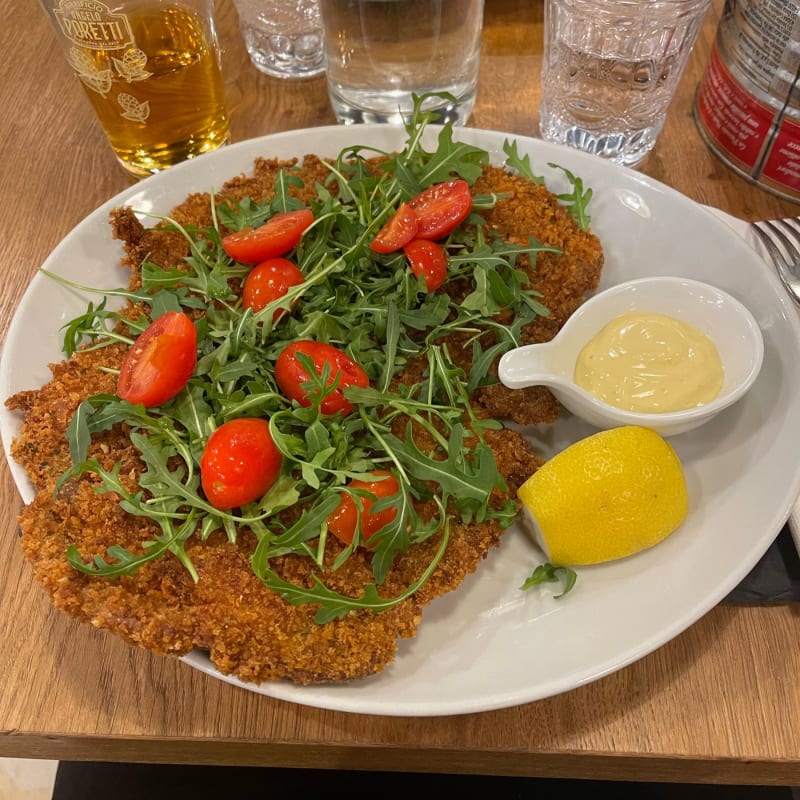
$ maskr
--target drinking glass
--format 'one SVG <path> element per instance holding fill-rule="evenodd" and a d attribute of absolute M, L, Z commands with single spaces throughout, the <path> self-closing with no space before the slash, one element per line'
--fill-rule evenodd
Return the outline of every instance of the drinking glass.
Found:
<path fill-rule="evenodd" d="M 544 50 L 540 131 L 544 139 L 565 144 L 627 166 L 639 164 L 655 145 L 688 58 L 711 0 L 544 0 Z"/>
<path fill-rule="evenodd" d="M 264 73 L 280 78 L 302 78 L 321 74 L 325 69 L 325 59 L 322 28 L 317 0 L 234 0 L 239 17 L 241 32 L 252 63 Z"/>
<path fill-rule="evenodd" d="M 136 179 L 164 170 L 177 163 L 215 149 L 229 141 L 229 122 L 213 14 L 213 0 L 121 0 L 105 3 L 95 0 L 41 0 L 71 67 L 89 99 L 122 168 Z"/>
<path fill-rule="evenodd" d="M 436 98 L 426 102 L 424 108 L 434 111 L 439 122 L 466 123 L 473 109 L 477 85 L 484 2 L 480 0 L 319 0 L 324 27 L 329 97 L 338 121 L 344 124 L 372 122 L 407 123 L 414 109 L 412 94 L 448 93 L 453 99 Z"/>

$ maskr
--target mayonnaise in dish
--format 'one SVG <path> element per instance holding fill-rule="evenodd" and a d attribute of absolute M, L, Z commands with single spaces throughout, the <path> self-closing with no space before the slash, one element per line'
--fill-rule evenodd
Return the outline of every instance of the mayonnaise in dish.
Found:
<path fill-rule="evenodd" d="M 708 403 L 718 395 L 722 387 L 724 371 L 719 352 L 709 337 L 692 325 L 666 315 L 645 311 L 630 311 L 615 317 L 591 339 L 579 354 L 575 365 L 574 379 L 576 384 L 610 405 L 633 412 L 664 413 L 684 410 Z"/>

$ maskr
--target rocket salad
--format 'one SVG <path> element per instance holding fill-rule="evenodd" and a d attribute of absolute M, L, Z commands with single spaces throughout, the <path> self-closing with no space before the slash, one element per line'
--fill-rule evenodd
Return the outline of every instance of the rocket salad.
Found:
<path fill-rule="evenodd" d="M 109 309 L 105 298 L 65 327 L 64 350 L 68 357 L 78 349 L 127 342 L 139 358 L 132 374 L 156 384 L 164 380 L 158 367 L 158 347 L 176 344 L 152 334 L 179 318 L 185 341 L 184 317 L 191 317 L 196 337 L 193 369 L 177 392 L 156 393 L 157 402 L 147 402 L 147 392 L 94 395 L 80 404 L 67 431 L 73 464 L 55 488 L 85 473 L 95 474 L 99 493 L 115 492 L 125 512 L 153 520 L 161 530 L 136 553 L 116 545 L 88 560 L 72 546 L 66 557 L 75 570 L 110 579 L 132 574 L 148 561 L 171 554 L 198 580 L 185 542 L 222 533 L 233 543 L 245 527 L 258 538 L 250 563 L 257 577 L 291 604 L 318 603 L 317 622 L 324 623 L 358 608 L 382 611 L 410 596 L 431 575 L 447 546 L 450 520 L 512 522 L 517 512 L 513 501 L 492 503 L 492 493 L 505 487 L 484 433 L 501 425 L 476 413 L 469 399 L 478 388 L 494 381 L 490 367 L 503 352 L 520 344 L 521 329 L 546 312 L 516 260 L 550 249 L 532 238 L 524 247 L 504 241 L 484 226 L 480 210 L 492 208 L 498 197 L 473 195 L 465 211 L 464 190 L 476 182 L 489 158 L 487 151 L 453 140 L 450 126 L 441 129 L 435 151 L 425 151 L 420 140 L 430 120 L 419 97 L 404 150 L 391 154 L 353 145 L 328 162 L 329 175 L 306 204 L 291 191 L 302 183 L 290 168 L 280 171 L 267 201 L 210 196 L 213 226 L 190 230 L 163 216 L 157 229 L 184 235 L 188 253 L 180 270 L 146 261 L 140 265 L 141 287 L 104 293 L 124 298 L 141 316 Z M 290 584 L 269 566 L 272 559 L 294 553 L 322 566 L 330 538 L 341 543 L 333 568 L 340 566 L 358 546 L 371 550 L 373 580 L 358 598 L 338 594 L 316 579 L 312 587 Z M 123 422 L 143 462 L 136 492 L 127 489 L 116 465 L 110 470 L 88 454 L 92 435 Z M 442 538 L 433 560 L 418 580 L 399 595 L 383 598 L 379 589 L 396 555 L 437 534 Z M 302 275 L 259 303 L 243 303 L 240 287 L 261 261 L 274 258 L 288 259 Z M 208 476 L 209 446 L 220 443 L 245 461 L 241 474 L 257 488 L 239 493 L 229 474 Z M 457 365 L 448 350 L 448 334 L 468 335 L 472 349 L 470 370 Z M 433 281 L 418 247 L 409 243 L 435 241 L 437 278 Z M 507 166 L 535 180 L 528 163 L 506 142 Z M 587 194 L 575 181 L 570 210 L 585 223 Z M 254 455 L 237 449 L 231 423 L 252 435 Z M 413 381 L 404 376 L 411 364 L 421 364 Z M 419 446 L 419 434 L 434 446 Z"/>

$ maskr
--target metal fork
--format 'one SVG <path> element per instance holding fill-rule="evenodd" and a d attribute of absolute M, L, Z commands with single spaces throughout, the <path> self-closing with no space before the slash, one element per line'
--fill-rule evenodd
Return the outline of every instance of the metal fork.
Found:
<path fill-rule="evenodd" d="M 751 223 L 751 227 L 765 247 L 771 258 L 778 274 L 785 287 L 795 302 L 800 306 L 800 219 L 794 218 L 767 220 Z"/>

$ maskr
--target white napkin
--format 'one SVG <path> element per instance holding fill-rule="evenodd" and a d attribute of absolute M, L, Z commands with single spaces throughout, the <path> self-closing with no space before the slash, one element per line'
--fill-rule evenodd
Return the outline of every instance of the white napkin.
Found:
<path fill-rule="evenodd" d="M 767 255 L 763 246 L 746 221 L 741 220 L 721 210 L 706 205 L 705 208 L 727 224 L 737 233 L 766 260 Z M 798 501 L 793 508 L 788 520 L 788 525 L 799 554 L 800 552 L 800 501 Z"/>

